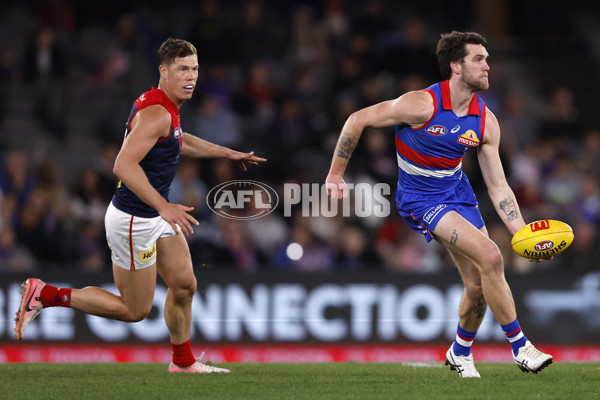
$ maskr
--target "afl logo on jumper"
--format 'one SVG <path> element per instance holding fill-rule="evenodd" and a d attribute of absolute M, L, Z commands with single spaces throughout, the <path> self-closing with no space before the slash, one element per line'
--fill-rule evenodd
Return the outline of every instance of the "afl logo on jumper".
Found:
<path fill-rule="evenodd" d="M 179 127 L 175 127 L 173 133 L 175 138 L 180 139 L 182 137 L 181 128 Z"/>
<path fill-rule="evenodd" d="M 441 136 L 446 134 L 447 132 L 447 128 L 441 125 L 434 125 L 430 127 L 427 130 L 428 133 L 435 136 Z"/>
<path fill-rule="evenodd" d="M 479 146 L 480 142 L 476 134 L 473 130 L 469 130 L 463 134 L 459 136 L 457 142 L 465 145 L 471 147 L 475 147 Z"/>
<path fill-rule="evenodd" d="M 173 135 L 179 142 L 179 146 L 181 150 L 182 144 L 182 132 L 180 127 L 177 127 L 173 128 Z"/>

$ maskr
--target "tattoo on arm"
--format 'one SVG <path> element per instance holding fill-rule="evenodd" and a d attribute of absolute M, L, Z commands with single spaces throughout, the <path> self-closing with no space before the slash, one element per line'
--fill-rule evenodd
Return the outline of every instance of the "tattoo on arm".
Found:
<path fill-rule="evenodd" d="M 476 315 L 478 319 L 483 319 L 484 316 L 486 311 L 487 305 L 487 304 L 483 298 L 480 298 L 475 301 L 474 302 L 473 307 L 473 311 Z"/>
<path fill-rule="evenodd" d="M 456 230 L 454 228 L 452 235 L 450 239 L 450 244 L 454 246 L 455 245 L 456 245 L 458 238 L 458 234 Z"/>
<path fill-rule="evenodd" d="M 356 145 L 353 138 L 349 137 L 345 134 L 342 134 L 337 145 L 337 155 L 342 158 L 349 159 Z"/>
<path fill-rule="evenodd" d="M 499 204 L 500 208 L 504 211 L 508 220 L 508 221 L 512 221 L 518 218 L 519 217 L 514 200 L 510 199 L 503 199 Z"/>

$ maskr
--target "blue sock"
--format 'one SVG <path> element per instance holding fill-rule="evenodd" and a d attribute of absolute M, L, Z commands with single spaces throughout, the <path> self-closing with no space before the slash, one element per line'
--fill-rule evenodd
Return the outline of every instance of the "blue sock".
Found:
<path fill-rule="evenodd" d="M 519 348 L 525 345 L 528 339 L 525 336 L 522 331 L 519 323 L 517 319 L 513 322 L 505 325 L 501 325 L 502 329 L 510 343 L 512 348 L 513 354 L 516 356 L 518 353 Z"/>
<path fill-rule="evenodd" d="M 453 345 L 453 351 L 455 355 L 460 356 L 468 356 L 471 352 L 471 346 L 475 337 L 477 333 L 476 331 L 474 332 L 467 331 L 461 328 L 459 323 L 457 329 L 457 333 L 455 341 Z"/>

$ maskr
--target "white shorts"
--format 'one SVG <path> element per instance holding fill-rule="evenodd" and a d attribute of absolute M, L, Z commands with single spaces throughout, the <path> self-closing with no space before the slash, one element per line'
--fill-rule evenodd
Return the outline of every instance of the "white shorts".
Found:
<path fill-rule="evenodd" d="M 131 215 L 116 208 L 111 202 L 107 210 L 105 217 L 105 225 L 107 241 L 108 245 L 111 250 L 111 258 L 113 263 L 122 268 L 133 271 L 145 268 L 155 264 L 157 252 L 156 241 L 160 238 L 170 237 L 176 234 L 173 229 L 163 218 L 159 216 L 152 218 L 144 218 Z"/>

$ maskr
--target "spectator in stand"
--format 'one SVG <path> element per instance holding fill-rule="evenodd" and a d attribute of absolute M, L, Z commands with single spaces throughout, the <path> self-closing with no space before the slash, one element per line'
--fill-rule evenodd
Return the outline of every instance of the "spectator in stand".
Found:
<path fill-rule="evenodd" d="M 402 219 L 397 215 L 389 216 L 376 233 L 376 240 L 375 247 L 378 255 L 381 259 L 386 270 L 392 272 L 419 273 L 430 273 L 439 271 L 442 267 L 442 261 L 439 254 L 442 249 L 441 246 L 427 246 L 422 240 L 412 239 L 415 237 Z"/>
<path fill-rule="evenodd" d="M 274 255 L 273 264 L 277 270 L 303 273 L 326 272 L 332 272 L 335 268 L 334 255 L 330 247 L 316 238 L 314 234 L 304 222 L 296 219 L 290 230 L 290 238 L 288 243 L 278 249 Z"/>
<path fill-rule="evenodd" d="M 46 196 L 42 190 L 35 188 L 19 213 L 16 228 L 16 232 L 18 241 L 28 248 L 34 256 L 38 263 L 60 261 L 63 255 L 61 246 L 62 230 L 61 221 L 53 214 Z"/>
<path fill-rule="evenodd" d="M 532 110 L 528 106 L 529 102 L 524 97 L 521 91 L 512 90 L 505 95 L 502 102 L 503 104 L 502 115 L 500 119 L 502 128 L 503 135 L 502 142 L 504 150 L 509 154 L 516 154 L 533 144 L 537 140 L 536 136 L 539 128 L 539 119 Z"/>
<path fill-rule="evenodd" d="M 439 73 L 436 67 L 437 64 L 434 51 L 435 47 L 435 43 L 430 43 L 428 35 L 429 31 L 427 29 L 424 21 L 420 18 L 413 16 L 404 21 L 402 25 L 401 35 L 398 41 L 392 41 L 383 54 L 383 59 L 381 63 L 381 69 L 387 69 L 401 77 L 403 76 L 417 73 L 422 76 L 427 81 L 435 80 L 439 77 Z"/>
<path fill-rule="evenodd" d="M 30 251 L 24 246 L 18 242 L 14 231 L 10 225 L 4 225 L 0 227 L 0 272 L 26 272 L 33 271 L 36 265 L 36 261 Z"/>
<path fill-rule="evenodd" d="M 286 240 L 287 230 L 288 229 L 284 218 L 275 211 L 267 215 L 260 218 L 251 219 L 244 222 L 247 232 L 253 233 L 257 232 L 260 234 L 251 234 L 248 238 L 252 244 L 260 253 L 263 260 L 269 260 L 276 249 L 283 245 Z"/>
<path fill-rule="evenodd" d="M 577 170 L 581 173 L 586 174 L 591 174 L 600 177 L 600 130 L 596 129 L 592 129 L 587 131 L 583 140 L 582 144 L 575 161 Z"/>
<path fill-rule="evenodd" d="M 235 54 L 231 50 L 231 45 L 236 43 L 236 38 L 232 35 L 232 31 L 221 12 L 219 1 L 215 0 L 203 0 L 194 14 L 196 17 L 189 26 L 189 31 L 186 37 L 200 49 L 202 49 L 202 56 L 203 60 L 208 60 L 213 63 L 216 62 L 231 61 Z"/>
<path fill-rule="evenodd" d="M 189 213 L 199 220 L 206 220 L 209 216 L 209 211 L 205 201 L 209 190 L 207 186 L 202 180 L 200 176 L 200 163 L 196 160 L 185 158 L 181 158 L 178 167 L 177 173 L 171 185 L 171 189 L 169 195 L 170 200 L 178 204 L 188 204 L 195 209 Z"/>
<path fill-rule="evenodd" d="M 57 41 L 55 31 L 49 27 L 45 27 L 38 30 L 26 51 L 23 60 L 23 70 L 24 80 L 35 89 L 34 101 L 36 118 L 42 127 L 48 130 L 58 138 L 63 139 L 66 131 L 65 117 L 68 107 L 67 89 L 65 83 L 69 71 L 66 53 Z"/>
<path fill-rule="evenodd" d="M 394 151 L 392 148 L 393 142 L 389 140 L 389 134 L 383 129 L 370 129 L 368 135 L 365 136 L 366 164 L 366 171 L 375 181 L 390 184 L 393 188 L 397 173 L 397 162 L 392 157 Z"/>
<path fill-rule="evenodd" d="M 580 175 L 576 173 L 573 160 L 565 156 L 561 156 L 554 160 L 555 165 L 550 175 L 546 177 L 545 181 L 542 188 L 544 199 L 560 207 L 568 208 L 573 203 L 581 188 L 581 179 Z"/>
<path fill-rule="evenodd" d="M 196 116 L 193 121 L 195 134 L 199 137 L 219 145 L 227 147 L 239 147 L 241 140 L 241 135 L 239 123 L 237 117 L 232 111 L 221 104 L 218 97 L 210 95 L 205 95 L 202 100 Z"/>
<path fill-rule="evenodd" d="M 93 167 L 98 175 L 99 182 L 98 182 L 100 194 L 105 203 L 108 204 L 111 200 L 114 193 L 114 189 L 118 183 L 118 179 L 113 173 L 112 169 L 120 148 L 120 145 L 109 141 L 103 143 L 101 146 L 100 152 L 93 161 Z"/>
<path fill-rule="evenodd" d="M 103 224 L 107 206 L 106 200 L 101 191 L 101 182 L 99 173 L 92 166 L 87 166 L 81 171 L 80 176 L 76 185 L 72 192 L 73 194 L 71 205 L 71 212 L 77 220 L 88 221 L 92 221 Z"/>
<path fill-rule="evenodd" d="M 233 262 L 233 266 L 239 271 L 246 272 L 254 272 L 258 270 L 263 263 L 255 246 L 253 246 L 249 238 L 249 234 L 245 228 L 241 221 L 233 220 L 226 220 L 221 223 L 221 227 L 227 251 L 230 255 Z"/>
<path fill-rule="evenodd" d="M 575 97 L 571 88 L 567 86 L 563 85 L 554 88 L 551 94 L 547 115 L 542 121 L 540 127 L 538 135 L 538 139 L 545 140 L 561 139 L 576 140 L 581 140 L 583 136 L 584 130 L 579 118 L 580 113 L 575 102 Z"/>
<path fill-rule="evenodd" d="M 574 224 L 573 228 L 576 234 L 573 246 L 575 250 L 573 254 L 574 259 L 568 263 L 562 263 L 562 266 L 570 269 L 574 269 L 583 272 L 598 268 L 596 261 L 600 255 L 599 246 L 600 234 L 599 230 L 600 222 L 600 180 L 597 175 L 587 175 L 583 177 L 580 194 L 576 200 L 572 204 Z"/>
<path fill-rule="evenodd" d="M 255 61 L 268 59 L 277 54 L 277 50 L 281 37 L 283 37 L 283 28 L 280 22 L 269 17 L 265 12 L 265 7 L 263 1 L 259 0 L 246 0 L 243 6 L 243 14 L 239 29 L 235 33 L 237 40 L 236 54 L 240 55 L 244 64 L 247 65 Z"/>
<path fill-rule="evenodd" d="M 257 125 L 257 130 L 265 130 L 275 117 L 276 111 L 274 103 L 274 99 L 276 94 L 276 88 L 271 81 L 271 71 L 270 67 L 267 63 L 260 61 L 255 61 L 249 67 L 247 83 L 244 89 L 245 94 L 252 104 L 254 110 L 255 122 Z"/>
<path fill-rule="evenodd" d="M 14 149 L 7 152 L 4 157 L 3 161 L 0 165 L 0 188 L 6 201 L 7 197 L 15 200 L 16 212 L 25 205 L 29 198 L 35 186 L 35 181 L 29 170 L 29 156 L 23 151 Z"/>
<path fill-rule="evenodd" d="M 380 269 L 381 265 L 380 261 L 372 251 L 373 245 L 368 238 L 364 228 L 356 224 L 348 223 L 340 227 L 336 238 L 337 242 L 334 247 L 336 250 L 335 255 L 337 271 L 358 271 L 364 269 Z"/>

